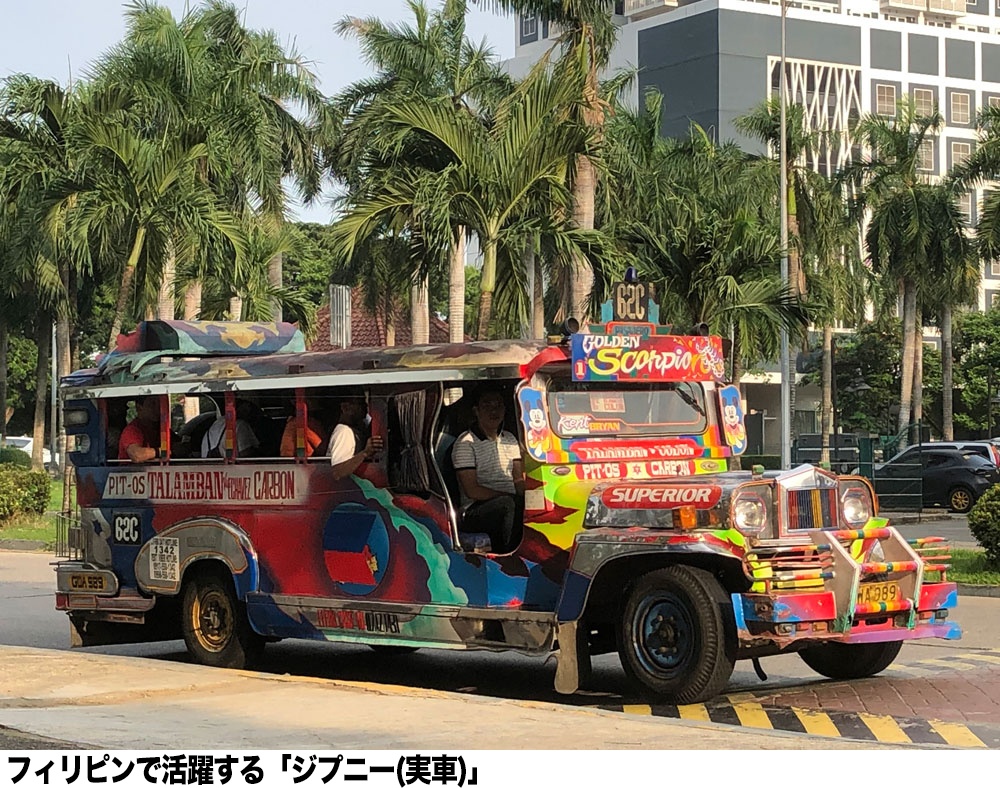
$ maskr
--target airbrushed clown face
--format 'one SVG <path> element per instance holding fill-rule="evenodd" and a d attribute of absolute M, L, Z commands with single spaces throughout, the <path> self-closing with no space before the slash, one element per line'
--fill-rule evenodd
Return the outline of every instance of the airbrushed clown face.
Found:
<path fill-rule="evenodd" d="M 547 423 L 544 411 L 540 406 L 529 408 L 528 415 L 528 420 L 530 429 L 537 431 L 543 430 L 547 427 Z"/>

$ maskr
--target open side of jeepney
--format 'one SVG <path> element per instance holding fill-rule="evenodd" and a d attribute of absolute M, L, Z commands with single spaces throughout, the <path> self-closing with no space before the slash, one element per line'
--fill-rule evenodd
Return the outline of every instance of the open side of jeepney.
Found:
<path fill-rule="evenodd" d="M 719 338 L 668 334 L 662 326 L 602 325 L 549 343 L 504 341 L 438 346 L 304 353 L 299 335 L 285 325 L 147 322 L 96 370 L 83 371 L 63 381 L 67 430 L 74 438 L 80 512 L 57 570 L 57 607 L 68 612 L 75 645 L 183 637 L 194 659 L 217 666 L 242 666 L 255 657 L 268 639 L 305 638 L 361 643 L 400 651 L 424 647 L 558 652 L 557 690 L 573 693 L 588 677 L 590 655 L 617 650 L 627 673 L 645 691 L 678 704 L 705 699 L 723 690 L 737 660 L 796 650 L 818 672 L 838 679 L 872 675 L 890 665 L 904 639 L 960 636 L 947 614 L 957 600 L 939 540 L 908 542 L 879 518 L 869 483 L 807 466 L 775 474 L 730 469 L 746 442 L 738 389 L 725 385 Z M 523 527 L 511 545 L 490 545 L 483 535 L 463 532 L 449 445 L 472 423 L 468 392 L 487 381 L 509 395 L 508 427 L 521 438 L 526 478 Z M 328 458 L 303 453 L 311 408 L 348 387 L 366 390 L 374 431 L 386 442 L 382 456 L 346 479 L 333 479 Z M 161 399 L 160 459 L 142 466 L 119 461 L 108 452 L 109 412 L 138 395 Z M 171 410 L 180 396 L 207 398 L 226 423 L 225 455 L 210 460 L 178 450 L 180 436 L 169 429 Z M 238 399 L 251 399 L 273 423 L 261 432 L 294 426 L 295 456 L 279 456 L 273 437 L 254 457 L 241 457 L 233 437 Z"/>

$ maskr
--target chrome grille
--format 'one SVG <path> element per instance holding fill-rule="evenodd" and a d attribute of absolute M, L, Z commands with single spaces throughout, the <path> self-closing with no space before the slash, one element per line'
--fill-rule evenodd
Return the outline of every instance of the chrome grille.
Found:
<path fill-rule="evenodd" d="M 813 489 L 788 490 L 786 501 L 788 516 L 788 530 L 841 528 L 838 510 L 839 490 L 835 488 Z"/>

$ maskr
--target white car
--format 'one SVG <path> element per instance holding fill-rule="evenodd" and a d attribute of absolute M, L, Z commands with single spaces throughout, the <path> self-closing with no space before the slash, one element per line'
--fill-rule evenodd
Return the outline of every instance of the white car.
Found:
<path fill-rule="evenodd" d="M 6 441 L 7 446 L 20 449 L 30 456 L 33 449 L 33 438 L 25 436 L 7 436 Z M 51 462 L 51 451 L 47 448 L 43 448 L 42 452 L 43 464 L 47 467 Z"/>

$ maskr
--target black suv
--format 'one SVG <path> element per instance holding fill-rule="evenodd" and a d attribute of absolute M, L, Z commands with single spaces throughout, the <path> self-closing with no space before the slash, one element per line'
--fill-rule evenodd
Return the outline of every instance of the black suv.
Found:
<path fill-rule="evenodd" d="M 967 513 L 986 489 L 1000 480 L 1000 472 L 996 466 L 973 449 L 930 448 L 928 444 L 908 448 L 885 463 L 875 465 L 872 479 L 881 507 L 888 510 L 916 508 L 916 499 L 921 498 L 923 507 L 946 506 L 953 512 Z"/>

